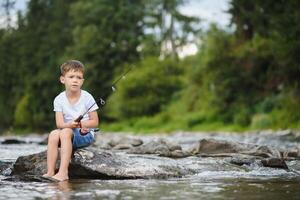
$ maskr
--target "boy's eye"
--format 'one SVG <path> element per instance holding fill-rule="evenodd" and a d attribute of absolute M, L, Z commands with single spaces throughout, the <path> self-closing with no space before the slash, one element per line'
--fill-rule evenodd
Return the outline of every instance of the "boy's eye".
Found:
<path fill-rule="evenodd" d="M 71 79 L 75 78 L 79 80 L 82 80 L 83 78 L 84 77 L 76 76 L 68 76 L 69 79 Z"/>

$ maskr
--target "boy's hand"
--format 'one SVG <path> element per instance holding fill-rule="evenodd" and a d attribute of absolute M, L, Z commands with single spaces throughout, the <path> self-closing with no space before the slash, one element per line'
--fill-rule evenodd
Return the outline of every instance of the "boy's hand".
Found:
<path fill-rule="evenodd" d="M 89 128 L 81 128 L 80 133 L 81 135 L 85 135 L 89 132 Z"/>
<path fill-rule="evenodd" d="M 72 122 L 69 123 L 71 129 L 72 128 L 80 128 L 81 126 L 81 122 L 70 121 Z"/>

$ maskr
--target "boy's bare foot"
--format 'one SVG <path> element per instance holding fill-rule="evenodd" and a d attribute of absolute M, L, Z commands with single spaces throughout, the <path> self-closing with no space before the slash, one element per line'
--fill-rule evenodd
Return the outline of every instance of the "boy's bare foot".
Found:
<path fill-rule="evenodd" d="M 42 177 L 46 177 L 47 179 L 47 177 L 51 177 L 55 174 L 53 173 L 45 173 L 47 174 L 43 174 Z"/>
<path fill-rule="evenodd" d="M 59 181 L 64 181 L 69 180 L 69 179 L 68 175 L 64 175 L 57 173 L 57 174 L 51 177 L 51 178 L 56 180 Z"/>

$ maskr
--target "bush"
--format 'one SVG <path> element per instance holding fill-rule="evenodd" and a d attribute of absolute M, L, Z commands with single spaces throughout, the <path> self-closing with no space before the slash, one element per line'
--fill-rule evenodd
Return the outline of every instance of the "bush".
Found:
<path fill-rule="evenodd" d="M 147 58 L 137 65 L 139 66 L 130 72 L 124 81 L 119 86 L 116 93 L 110 98 L 111 104 L 108 105 L 107 112 L 112 112 L 108 115 L 118 119 L 131 118 L 142 116 L 152 116 L 160 112 L 170 102 L 174 95 L 181 87 L 181 82 L 180 78 L 181 72 L 177 63 L 170 60 L 160 61 L 156 58 Z"/>
<path fill-rule="evenodd" d="M 29 95 L 24 95 L 20 100 L 17 105 L 16 108 L 14 116 L 15 120 L 15 126 L 21 128 L 28 127 L 32 118 L 29 111 L 28 112 L 29 104 Z"/>
<path fill-rule="evenodd" d="M 278 101 L 278 97 L 274 96 L 271 96 L 267 97 L 262 101 L 255 106 L 256 112 L 261 113 L 267 113 L 271 112 L 275 107 L 276 109 L 276 105 L 277 107 L 279 103 Z"/>
<path fill-rule="evenodd" d="M 234 116 L 234 124 L 240 125 L 240 126 L 244 127 L 249 125 L 251 121 L 251 114 L 249 110 L 244 108 L 245 109 L 240 109 L 240 110 L 235 112 L 237 113 Z"/>
<path fill-rule="evenodd" d="M 263 114 L 257 114 L 253 116 L 251 122 L 251 127 L 255 129 L 266 129 L 271 127 L 272 125 L 272 120 L 270 116 L 271 115 Z"/>

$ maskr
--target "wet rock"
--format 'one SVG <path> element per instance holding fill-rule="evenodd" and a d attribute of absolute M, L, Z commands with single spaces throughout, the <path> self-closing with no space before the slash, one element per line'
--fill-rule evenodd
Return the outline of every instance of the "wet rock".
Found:
<path fill-rule="evenodd" d="M 289 169 L 287 165 L 285 160 L 281 158 L 266 158 L 254 157 L 239 156 L 232 158 L 230 161 L 230 163 L 241 166 L 243 165 L 247 165 L 249 166 L 254 163 L 258 163 L 258 162 L 262 164 L 262 166 L 266 167 L 277 168 L 285 169 Z"/>
<path fill-rule="evenodd" d="M 13 175 L 15 176 L 9 176 L 3 180 L 6 180 L 4 181 L 20 182 L 20 181 L 25 182 L 44 182 L 48 181 L 46 180 L 39 175 L 26 175 L 22 176 L 18 175 Z"/>
<path fill-rule="evenodd" d="M 128 149 L 132 148 L 132 145 L 128 144 L 119 144 L 115 145 L 112 149 L 117 150 L 121 150 Z"/>
<path fill-rule="evenodd" d="M 286 158 L 286 157 L 290 157 L 299 158 L 300 156 L 300 149 L 294 149 L 296 150 L 291 150 L 283 152 L 282 155 L 282 156 Z"/>
<path fill-rule="evenodd" d="M 179 177 L 207 171 L 223 171 L 248 170 L 246 165 L 258 164 L 259 168 L 261 166 L 288 169 L 283 157 L 284 151 L 279 152 L 276 148 L 269 146 L 227 141 L 216 139 L 206 139 L 198 140 L 205 137 L 203 135 L 196 137 L 192 135 L 189 138 L 188 143 L 184 143 L 184 138 L 172 138 L 168 136 L 158 139 L 156 137 L 144 136 L 142 140 L 133 136 L 124 136 L 117 134 L 103 135 L 97 136 L 97 142 L 91 147 L 76 151 L 70 164 L 69 172 L 71 178 L 110 179 L 153 178 Z M 19 157 L 13 168 L 13 176 L 28 177 L 23 180 L 37 180 L 38 176 L 46 172 L 46 153 L 42 152 L 34 155 Z M 293 150 L 287 150 L 288 167 L 292 163 L 298 161 L 291 155 L 295 155 L 299 151 L 292 145 Z M 198 141 L 191 151 L 187 152 L 183 150 L 195 144 L 195 141 Z M 300 162 L 293 165 L 296 170 L 300 169 Z M 182 148 L 177 142 L 181 143 Z"/>
<path fill-rule="evenodd" d="M 8 139 L 4 139 L 6 140 L 2 141 L 2 144 L 25 144 L 26 142 L 22 140 L 14 138 L 10 138 Z"/>
<path fill-rule="evenodd" d="M 277 132 L 278 137 L 279 135 L 280 140 L 285 141 L 300 142 L 300 133 L 295 131 L 295 130 L 288 129 L 286 130 L 282 130 Z"/>
<path fill-rule="evenodd" d="M 277 158 L 268 158 L 261 160 L 261 164 L 262 163 L 264 167 L 269 167 L 276 168 L 289 169 L 285 161 L 283 160 L 285 159 Z"/>
<path fill-rule="evenodd" d="M 169 157 L 174 158 L 182 158 L 187 157 L 192 155 L 189 153 L 190 152 L 179 150 L 173 150 L 175 151 L 171 151 L 171 153 Z"/>
<path fill-rule="evenodd" d="M 40 145 L 47 145 L 48 143 L 48 137 L 49 136 L 45 137 L 39 142 L 37 143 Z"/>
<path fill-rule="evenodd" d="M 40 175 L 46 173 L 46 162 L 47 160 L 46 155 L 46 151 L 44 151 L 44 152 L 27 156 L 20 156 L 16 161 L 13 167 L 13 171 L 12 174 L 19 174 Z"/>
<path fill-rule="evenodd" d="M 250 157 L 235 157 L 231 159 L 230 162 L 230 163 L 241 166 L 244 165 L 250 165 L 256 161 L 257 159 L 253 157 L 249 158 Z"/>
<path fill-rule="evenodd" d="M 116 137 L 110 140 L 108 144 L 113 147 L 114 147 L 121 144 L 125 144 L 133 146 L 138 146 L 144 143 L 143 142 L 143 141 L 139 139 L 131 138 L 123 136 L 118 136 L 120 137 Z"/>
<path fill-rule="evenodd" d="M 209 139 L 202 139 L 191 149 L 191 153 L 196 154 L 204 153 L 207 154 L 229 153 L 236 153 L 247 150 L 250 150 L 251 148 L 249 144 L 241 144 L 236 142 L 232 142 L 223 140 Z"/>
<path fill-rule="evenodd" d="M 268 146 L 262 146 L 251 144 L 234 142 L 230 141 L 211 139 L 202 139 L 190 150 L 192 154 L 213 154 L 236 153 L 249 155 L 253 156 L 270 157 L 279 157 L 280 159 L 281 155 L 278 150 Z"/>
<path fill-rule="evenodd" d="M 300 160 L 296 160 L 289 162 L 289 169 L 296 170 L 294 171 L 299 171 L 300 173 Z"/>
<path fill-rule="evenodd" d="M 156 154 L 160 156 L 168 157 L 172 157 L 177 158 L 190 156 L 191 154 L 188 152 L 183 152 L 181 146 L 175 143 L 172 143 L 161 138 L 157 140 L 152 140 L 147 143 L 137 147 L 133 148 L 132 148 L 128 151 L 129 153 L 140 154 Z"/>
<path fill-rule="evenodd" d="M 6 176 L 12 175 L 11 174 L 12 170 L 11 170 L 13 163 L 11 162 L 6 162 L 0 161 L 0 174 Z"/>
<path fill-rule="evenodd" d="M 194 170 L 184 165 L 186 164 L 173 159 L 151 155 L 140 155 L 128 154 L 124 152 L 115 152 L 102 150 L 100 151 L 93 148 L 89 148 L 76 151 L 70 164 L 69 173 L 70 177 L 75 178 L 109 179 L 139 178 L 155 178 L 178 177 L 194 173 Z M 13 176 L 38 175 L 42 175 L 46 170 L 46 151 L 41 153 L 19 157 L 14 165 L 13 172 Z"/>
<path fill-rule="evenodd" d="M 280 151 L 272 147 L 263 145 L 264 146 L 256 146 L 249 150 L 243 151 L 241 152 L 248 155 L 258 156 L 266 158 L 270 158 L 272 157 L 276 158 L 280 158 L 282 157 Z"/>
<path fill-rule="evenodd" d="M 1 173 L 3 176 L 10 176 L 12 173 L 12 167 L 7 167 L 9 168 L 4 169 Z"/>
<path fill-rule="evenodd" d="M 92 146 L 97 147 L 103 149 L 130 149 L 131 147 L 135 147 L 143 144 L 143 142 L 141 139 L 127 136 L 119 134 L 96 134 L 96 141 L 94 145 Z"/>

